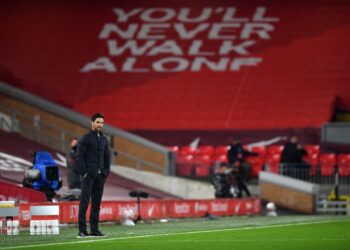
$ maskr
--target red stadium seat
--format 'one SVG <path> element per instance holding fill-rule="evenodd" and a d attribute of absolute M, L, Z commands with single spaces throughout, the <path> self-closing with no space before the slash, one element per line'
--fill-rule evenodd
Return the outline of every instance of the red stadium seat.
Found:
<path fill-rule="evenodd" d="M 195 155 L 197 153 L 197 149 L 192 148 L 194 147 L 187 146 L 184 146 L 180 147 L 180 148 L 178 152 L 180 153 L 178 154 L 184 156 L 189 155 Z"/>
<path fill-rule="evenodd" d="M 208 177 L 210 174 L 210 169 L 212 165 L 212 160 L 210 155 L 199 155 L 195 158 L 194 163 L 194 172 L 195 176 L 200 177 Z"/>
<path fill-rule="evenodd" d="M 176 163 L 177 169 L 177 175 L 180 176 L 187 177 L 191 177 L 192 175 L 193 168 L 194 162 L 194 156 L 192 155 L 186 155 L 182 156 L 180 155 L 178 156 L 177 157 Z"/>
<path fill-rule="evenodd" d="M 339 154 L 337 158 L 338 168 L 339 177 L 340 176 L 350 176 L 350 154 Z"/>
<path fill-rule="evenodd" d="M 283 150 L 284 146 L 282 145 L 271 145 L 267 147 L 267 155 L 270 155 L 281 154 Z"/>
<path fill-rule="evenodd" d="M 264 162 L 264 157 L 260 156 L 249 156 L 251 157 L 247 157 L 246 162 L 250 164 L 252 168 L 251 173 L 251 177 L 258 177 L 260 172 L 261 171 L 263 170 Z"/>
<path fill-rule="evenodd" d="M 320 169 L 322 177 L 323 176 L 330 176 L 334 174 L 334 169 L 336 161 L 336 155 L 332 153 L 323 153 L 325 154 L 320 154 L 319 159 Z"/>
<path fill-rule="evenodd" d="M 267 150 L 265 146 L 254 146 L 252 147 L 251 147 L 250 151 L 256 153 L 260 154 L 258 155 L 263 157 L 267 154 Z"/>
<path fill-rule="evenodd" d="M 309 154 L 317 154 L 317 156 L 320 152 L 320 146 L 318 145 L 308 144 L 304 146 L 304 148 L 307 152 Z"/>
<path fill-rule="evenodd" d="M 310 169 L 310 173 L 308 174 L 313 175 L 315 175 L 317 171 L 318 161 L 318 155 L 317 153 L 313 153 L 311 154 L 307 154 L 305 158 L 304 159 L 306 162 L 310 164 L 311 168 Z"/>
<path fill-rule="evenodd" d="M 216 162 L 228 164 L 227 154 L 223 154 L 219 155 L 214 155 L 212 158 L 215 164 L 215 162 Z"/>
<path fill-rule="evenodd" d="M 214 154 L 214 147 L 210 145 L 202 145 L 198 147 L 198 149 L 197 154 L 200 155 L 210 155 L 210 156 Z"/>
<path fill-rule="evenodd" d="M 267 156 L 266 161 L 267 167 L 267 171 L 274 173 L 279 173 L 280 171 L 279 164 L 280 166 L 281 155 L 280 153 L 276 153 L 271 155 L 270 154 Z"/>
<path fill-rule="evenodd" d="M 217 146 L 216 148 L 215 146 L 214 153 L 216 155 L 220 155 L 227 154 L 228 148 L 228 146 Z"/>

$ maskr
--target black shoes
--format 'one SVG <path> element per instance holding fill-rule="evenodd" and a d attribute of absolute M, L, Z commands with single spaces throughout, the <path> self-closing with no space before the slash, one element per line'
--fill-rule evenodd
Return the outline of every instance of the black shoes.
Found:
<path fill-rule="evenodd" d="M 90 236 L 87 232 L 88 231 L 82 231 L 78 233 L 77 238 L 86 238 Z"/>
<path fill-rule="evenodd" d="M 92 237 L 103 237 L 107 236 L 99 231 L 94 231 L 96 232 L 91 232 L 90 235 Z"/>
<path fill-rule="evenodd" d="M 82 231 L 78 233 L 77 238 L 81 238 L 96 237 L 104 237 L 107 236 L 99 231 L 92 232 L 90 233 L 91 234 L 87 233 L 87 231 Z"/>

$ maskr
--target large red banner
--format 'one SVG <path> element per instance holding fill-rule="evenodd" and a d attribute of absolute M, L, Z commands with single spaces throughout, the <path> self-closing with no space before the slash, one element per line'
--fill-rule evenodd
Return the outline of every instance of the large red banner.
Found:
<path fill-rule="evenodd" d="M 123 72 L 143 74 L 153 72 L 181 72 L 185 71 L 198 72 L 208 69 L 215 72 L 238 71 L 247 66 L 256 66 L 263 61 L 262 57 L 252 53 L 260 43 L 269 42 L 279 18 L 267 16 L 267 6 L 252 7 L 248 11 L 232 6 L 226 7 L 200 7 L 195 8 L 170 6 L 168 7 L 158 7 L 144 8 L 140 7 L 130 8 L 112 8 L 113 16 L 104 23 L 96 39 L 107 49 L 104 54 L 97 55 L 96 59 L 85 64 L 80 71 L 84 73 L 98 71 L 108 73 Z"/>
<path fill-rule="evenodd" d="M 349 1 L 339 0 L 320 0 L 312 3 L 300 0 L 286 0 L 282 2 L 263 0 L 229 1 L 221 0 L 117 1 L 111 0 L 99 1 L 23 1 L 3 0 L 0 9 L 0 25 L 2 37 L 0 41 L 0 79 L 25 90 L 61 104 L 87 115 L 97 110 L 106 115 L 107 123 L 126 129 L 171 130 L 189 129 L 194 130 L 261 129 L 318 127 L 332 117 L 335 103 L 342 109 L 350 109 L 349 71 L 347 70 L 350 32 Z"/>

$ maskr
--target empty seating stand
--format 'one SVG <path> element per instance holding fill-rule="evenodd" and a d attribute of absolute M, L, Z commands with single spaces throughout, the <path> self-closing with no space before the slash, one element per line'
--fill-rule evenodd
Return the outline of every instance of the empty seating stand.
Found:
<path fill-rule="evenodd" d="M 87 115 L 91 115 L 91 110 L 99 110 L 106 116 L 108 123 L 128 130 L 209 130 L 215 133 L 220 130 L 253 129 L 317 128 L 331 117 L 336 97 L 340 99 L 342 108 L 350 108 L 350 85 L 347 80 L 350 76 L 350 71 L 343 65 L 348 65 L 349 59 L 350 30 L 346 28 L 348 24 L 349 2 L 344 0 L 318 1 L 313 9 L 304 1 L 284 0 L 282 5 L 279 1 L 271 1 L 258 16 L 263 14 L 265 21 L 260 21 L 268 30 L 255 31 L 246 39 L 255 40 L 255 45 L 244 47 L 244 59 L 260 59 L 256 65 L 243 65 L 238 69 L 231 69 L 238 50 L 223 55 L 219 54 L 221 43 L 217 40 L 208 38 L 211 27 L 221 20 L 228 7 L 235 6 L 238 16 L 254 23 L 253 16 L 262 4 L 260 0 L 238 1 L 229 4 L 225 1 L 210 1 L 204 6 L 213 10 L 221 8 L 223 12 L 212 14 L 205 22 L 209 29 L 200 32 L 190 40 L 183 39 L 173 27 L 178 22 L 189 30 L 195 30 L 196 26 L 189 28 L 175 16 L 168 21 L 169 29 L 163 29 L 156 35 L 175 43 L 184 54 L 179 57 L 186 67 L 177 71 L 178 61 L 171 62 L 162 68 L 158 62 L 173 57 L 172 53 L 159 52 L 150 56 L 150 52 L 159 51 L 160 42 L 154 47 L 147 49 L 137 30 L 132 40 L 117 34 L 126 32 L 112 32 L 107 39 L 98 39 L 102 26 L 95 23 L 107 24 L 115 22 L 114 1 L 107 1 L 102 5 L 97 1 L 82 1 L 88 12 L 81 11 L 81 4 L 73 5 L 67 1 L 42 6 L 38 0 L 30 4 L 30 8 L 15 8 L 10 0 L 3 0 L 0 22 L 4 25 L 2 37 L 11 39 L 0 39 L 0 65 L 4 65 L 0 71 L 0 76 L 11 84 Z M 125 11 L 140 10 L 137 14 L 131 16 L 123 29 L 127 30 L 130 25 L 143 26 L 142 14 L 151 9 L 139 1 L 124 1 L 117 6 Z M 193 60 L 200 57 L 188 54 L 189 48 L 200 50 L 195 46 L 190 48 L 191 40 L 203 40 L 203 53 L 214 53 L 206 58 L 213 66 L 204 65 L 197 70 Z M 190 11 L 191 18 L 204 10 L 201 1 L 187 1 L 186 6 Z M 118 39 L 118 56 L 109 54 L 105 47 L 108 39 Z M 175 1 L 166 1 L 162 9 L 179 11 L 179 4 Z M 104 69 L 97 61 L 98 57 L 106 59 L 111 67 Z M 36 23 L 29 29 L 18 30 L 18 23 Z M 128 50 L 126 43 L 133 40 L 139 47 Z M 96 69 L 88 71 L 82 69 L 96 61 Z M 235 30 L 237 37 L 244 31 L 245 23 Z M 150 6 L 157 6 L 158 0 L 148 0 Z M 226 58 L 230 60 L 225 67 L 218 66 Z M 83 20 L 84 25 L 72 25 L 77 19 Z M 37 20 L 45 20 L 50 12 L 50 22 L 37 22 Z M 233 36 L 233 32 L 219 33 L 223 36 Z M 159 68 L 170 69 L 166 72 L 159 72 Z M 86 43 L 74 38 L 78 35 Z M 135 70 L 130 69 L 134 64 Z"/>
<path fill-rule="evenodd" d="M 227 151 L 228 147 L 224 145 L 220 146 L 203 145 L 195 149 L 188 146 L 169 146 L 177 155 L 177 175 L 184 177 L 205 179 L 206 177 L 209 180 L 218 166 L 224 165 L 228 166 Z M 307 173 L 303 172 L 302 175 L 315 181 L 319 181 L 323 178 L 327 178 L 331 180 L 335 173 L 336 166 L 337 167 L 340 178 L 350 177 L 350 154 L 341 154 L 337 155 L 332 153 L 321 153 L 319 145 L 310 145 L 304 146 L 308 154 L 304 157 L 304 161 L 309 164 L 310 169 Z M 250 178 L 258 178 L 260 171 L 267 171 L 279 174 L 287 174 L 286 170 L 281 167 L 281 154 L 283 149 L 283 145 L 272 145 L 268 146 L 251 147 L 245 146 L 243 147 L 247 150 L 258 154 L 255 156 L 250 156 L 246 157 L 246 161 L 250 164 L 251 168 Z"/>

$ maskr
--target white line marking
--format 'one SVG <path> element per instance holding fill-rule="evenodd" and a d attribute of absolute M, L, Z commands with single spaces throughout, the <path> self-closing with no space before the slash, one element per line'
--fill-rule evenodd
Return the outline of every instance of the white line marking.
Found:
<path fill-rule="evenodd" d="M 18 246 L 5 247 L 1 248 L 2 250 L 9 249 L 17 249 L 35 247 L 42 247 L 53 246 L 73 244 L 80 244 L 97 242 L 108 241 L 114 241 L 134 239 L 141 238 L 145 238 L 162 236 L 181 235 L 195 234 L 204 233 L 218 232 L 227 231 L 250 230 L 255 229 L 276 228 L 280 227 L 295 226 L 303 225 L 320 224 L 334 222 L 340 222 L 349 221 L 349 219 L 341 220 L 331 220 L 319 221 L 307 222 L 287 224 L 282 224 L 262 226 L 253 227 L 233 228 L 223 229 L 205 230 L 201 231 L 181 232 L 170 233 L 158 234 L 145 235 L 133 236 L 129 236 L 117 238 L 111 238 L 95 239 L 91 240 L 91 238 L 81 241 L 62 242 L 43 244 L 38 244 Z M 344 240 L 343 238 L 339 240 Z M 235 241 L 240 241 L 239 239 Z M 339 239 L 334 239 L 337 240 Z M 178 241 L 173 241 L 176 242 Z"/>
<path fill-rule="evenodd" d="M 132 244 L 139 243 L 141 244 L 146 243 L 177 243 L 179 242 L 184 243 L 188 242 L 189 243 L 197 243 L 208 242 L 208 243 L 212 242 L 216 243 L 217 242 L 267 242 L 265 241 L 274 242 L 278 242 L 299 241 L 316 241 L 314 240 L 321 241 L 349 241 L 349 239 L 342 238 L 330 239 L 325 238 L 325 239 L 306 238 L 292 239 L 267 239 L 269 240 L 263 239 L 257 239 L 253 238 L 255 239 L 238 239 L 218 240 L 191 240 L 193 239 L 185 240 L 161 240 L 154 241 L 146 240 L 138 241 L 124 240 L 121 242 L 126 243 L 134 243 Z"/>

